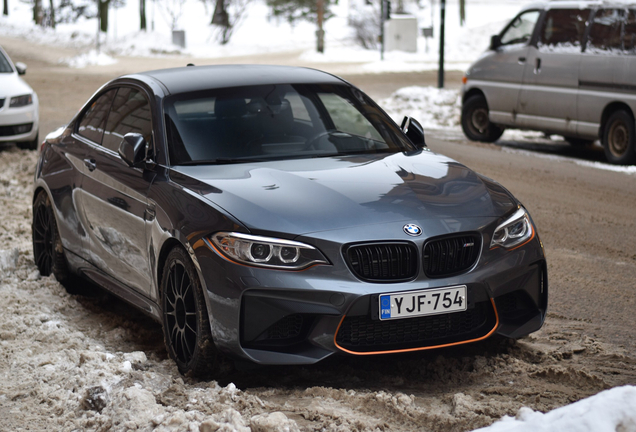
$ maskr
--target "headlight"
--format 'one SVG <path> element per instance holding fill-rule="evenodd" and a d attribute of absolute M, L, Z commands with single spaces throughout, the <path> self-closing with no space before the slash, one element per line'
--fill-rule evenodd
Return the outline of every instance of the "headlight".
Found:
<path fill-rule="evenodd" d="M 24 95 L 13 97 L 11 98 L 9 106 L 10 108 L 14 108 L 21 107 L 29 105 L 33 103 L 32 95 L 30 94 L 26 94 L 28 95 Z"/>
<path fill-rule="evenodd" d="M 497 246 L 501 246 L 505 248 L 514 248 L 530 240 L 534 235 L 534 229 L 527 213 L 523 207 L 520 207 L 514 214 L 495 229 L 490 246 L 492 248 Z"/>
<path fill-rule="evenodd" d="M 264 237 L 238 233 L 219 232 L 211 236 L 213 248 L 229 260 L 250 265 L 271 268 L 291 270 L 301 270 L 316 264 L 329 264 L 326 258 L 316 248 L 303 243 L 282 239 Z"/>

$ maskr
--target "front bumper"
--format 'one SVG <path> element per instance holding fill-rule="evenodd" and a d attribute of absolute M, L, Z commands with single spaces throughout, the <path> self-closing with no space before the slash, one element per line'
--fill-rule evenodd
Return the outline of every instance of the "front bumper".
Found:
<path fill-rule="evenodd" d="M 231 354 L 263 364 L 309 364 L 317 362 L 335 353 L 366 355 L 425 350 L 479 341 L 496 334 L 516 338 L 538 330 L 543 324 L 547 307 L 547 270 L 542 247 L 538 238 L 515 250 L 490 250 L 483 246 L 477 264 L 462 274 L 440 278 L 428 278 L 420 271 L 415 279 L 399 283 L 371 283 L 357 279 L 349 269 L 342 254 L 342 243 L 336 241 L 332 238 L 314 239 L 313 244 L 330 258 L 332 265 L 317 266 L 300 272 L 278 271 L 238 265 L 227 261 L 205 246 L 195 249 L 208 293 L 208 307 L 213 336 L 219 348 Z M 467 285 L 468 308 L 464 312 L 382 321 L 378 319 L 378 298 L 380 294 L 456 286 Z M 425 239 L 415 241 L 420 253 Z M 483 245 L 489 245 L 489 239 L 484 238 Z"/>
<path fill-rule="evenodd" d="M 12 142 L 31 141 L 35 139 L 38 134 L 39 122 L 38 107 L 37 102 L 24 107 L 14 108 L 8 108 L 8 101 L 4 105 L 0 110 L 0 142 Z"/>

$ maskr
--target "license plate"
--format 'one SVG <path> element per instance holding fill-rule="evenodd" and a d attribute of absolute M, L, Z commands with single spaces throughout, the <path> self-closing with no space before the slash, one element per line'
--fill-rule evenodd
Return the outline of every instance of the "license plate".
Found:
<path fill-rule="evenodd" d="M 383 320 L 421 316 L 464 311 L 467 310 L 466 285 L 452 287 L 386 294 L 380 295 L 379 299 L 380 315 L 380 319 Z"/>

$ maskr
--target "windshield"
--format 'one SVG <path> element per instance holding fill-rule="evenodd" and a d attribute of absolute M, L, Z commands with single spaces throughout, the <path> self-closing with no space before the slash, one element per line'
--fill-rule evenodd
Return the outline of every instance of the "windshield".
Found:
<path fill-rule="evenodd" d="M 361 91 L 345 85 L 295 85 L 283 84 L 242 87 L 184 94 L 168 98 L 164 105 L 170 161 L 174 165 L 226 163 L 233 163 L 367 153 L 391 153 L 415 150 L 411 143 L 406 141 L 397 127 Z"/>
<path fill-rule="evenodd" d="M 10 73 L 14 72 L 9 62 L 2 52 L 1 50 L 0 52 L 0 73 Z"/>

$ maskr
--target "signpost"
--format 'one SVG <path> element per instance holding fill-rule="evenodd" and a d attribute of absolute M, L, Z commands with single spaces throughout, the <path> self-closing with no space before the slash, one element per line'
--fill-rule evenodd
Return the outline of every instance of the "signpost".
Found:
<path fill-rule="evenodd" d="M 445 28 L 445 12 L 446 0 L 441 0 L 440 7 L 441 18 L 440 29 L 439 59 L 438 80 L 438 88 L 444 88 L 444 50 Z"/>

